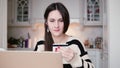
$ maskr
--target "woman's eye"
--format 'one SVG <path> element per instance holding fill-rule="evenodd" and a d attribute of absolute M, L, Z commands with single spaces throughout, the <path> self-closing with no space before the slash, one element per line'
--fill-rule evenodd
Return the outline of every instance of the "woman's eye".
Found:
<path fill-rule="evenodd" d="M 56 20 L 53 19 L 51 20 L 50 21 L 50 22 L 54 22 Z"/>
<path fill-rule="evenodd" d="M 63 19 L 59 19 L 59 22 L 63 22 Z"/>

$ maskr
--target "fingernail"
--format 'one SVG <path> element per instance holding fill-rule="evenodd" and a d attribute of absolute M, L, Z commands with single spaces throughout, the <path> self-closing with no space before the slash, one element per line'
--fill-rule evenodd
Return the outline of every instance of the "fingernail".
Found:
<path fill-rule="evenodd" d="M 55 48 L 55 52 L 57 52 L 57 50 L 59 49 Z"/>
<path fill-rule="evenodd" d="M 60 46 L 58 46 L 58 49 L 60 49 Z"/>

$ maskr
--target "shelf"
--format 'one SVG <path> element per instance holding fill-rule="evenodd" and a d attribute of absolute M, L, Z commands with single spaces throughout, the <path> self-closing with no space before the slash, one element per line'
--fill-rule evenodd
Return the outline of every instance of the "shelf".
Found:
<path fill-rule="evenodd" d="M 8 23 L 8 26 L 10 27 L 14 27 L 27 26 L 31 26 L 33 24 L 26 22 L 18 22 L 16 23 Z"/>
<path fill-rule="evenodd" d="M 6 50 L 11 51 L 34 51 L 34 49 L 32 48 L 9 48 Z"/>
<path fill-rule="evenodd" d="M 84 26 L 103 26 L 103 23 L 95 22 L 86 22 L 85 21 Z"/>

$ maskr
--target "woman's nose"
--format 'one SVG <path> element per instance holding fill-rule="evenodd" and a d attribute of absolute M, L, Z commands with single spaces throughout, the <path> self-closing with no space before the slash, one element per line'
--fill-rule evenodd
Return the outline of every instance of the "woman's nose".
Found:
<path fill-rule="evenodd" d="M 55 25 L 56 28 L 59 27 L 59 22 L 57 21 L 56 20 Z"/>

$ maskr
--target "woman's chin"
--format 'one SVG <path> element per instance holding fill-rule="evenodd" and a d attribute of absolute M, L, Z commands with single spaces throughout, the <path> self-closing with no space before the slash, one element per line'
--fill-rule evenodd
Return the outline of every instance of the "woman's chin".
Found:
<path fill-rule="evenodd" d="M 54 36 L 57 37 L 61 36 L 61 34 L 59 33 L 55 33 Z"/>

